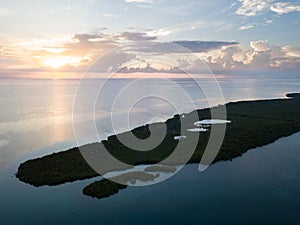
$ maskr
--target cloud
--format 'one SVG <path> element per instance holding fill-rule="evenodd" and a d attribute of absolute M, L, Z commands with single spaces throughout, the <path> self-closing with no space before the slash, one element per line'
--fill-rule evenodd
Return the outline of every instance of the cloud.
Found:
<path fill-rule="evenodd" d="M 154 3 L 154 0 L 125 0 L 126 3 Z"/>
<path fill-rule="evenodd" d="M 151 35 L 161 37 L 167 36 L 171 34 L 182 30 L 179 28 L 160 28 L 160 29 L 149 31 L 148 34 Z"/>
<path fill-rule="evenodd" d="M 296 11 L 300 11 L 300 5 L 293 5 L 292 3 L 288 2 L 278 2 L 274 4 L 273 4 L 270 8 L 271 11 L 275 12 L 280 15 Z"/>
<path fill-rule="evenodd" d="M 240 1 L 242 5 L 238 8 L 236 12 L 239 15 L 248 16 L 255 16 L 259 13 L 263 11 L 269 7 L 273 0 L 239 0 L 239 3 Z"/>
<path fill-rule="evenodd" d="M 158 38 L 154 36 L 147 36 L 149 35 L 145 33 L 133 32 L 124 32 L 120 34 L 115 37 L 123 38 L 130 41 L 148 41 L 155 40 Z"/>
<path fill-rule="evenodd" d="M 131 60 L 136 58 L 137 57 L 133 54 L 130 54 L 125 52 L 120 49 L 114 51 L 112 51 L 97 58 L 93 63 L 90 69 L 89 68 L 89 72 L 105 72 L 103 73 L 110 72 L 119 72 L 120 68 L 122 68 L 122 64 L 123 64 Z"/>
<path fill-rule="evenodd" d="M 110 34 L 100 31 L 93 33 L 84 33 L 76 34 L 71 37 L 59 39 L 54 41 L 33 39 L 32 42 L 15 44 L 2 44 L 0 47 L 0 62 L 2 70 L 6 69 L 23 73 L 30 71 L 53 71 L 57 65 L 56 71 L 63 72 L 79 72 L 83 71 L 90 65 L 92 65 L 91 72 L 102 72 L 115 71 L 127 73 L 143 72 L 152 73 L 158 72 L 169 73 L 180 73 L 183 71 L 194 73 L 199 73 L 203 72 L 203 61 L 215 72 L 224 73 L 229 73 L 241 71 L 265 70 L 268 71 L 290 69 L 300 69 L 300 47 L 285 45 L 283 46 L 275 45 L 266 40 L 257 40 L 249 42 L 249 46 L 243 46 L 237 42 L 231 41 L 200 41 L 196 40 L 192 41 L 184 40 L 180 41 L 166 42 L 159 41 L 156 36 L 151 36 L 147 33 L 139 32 L 125 32 Z M 158 64 L 166 59 L 171 59 L 168 65 Z M 60 64 L 57 61 L 65 61 Z M 49 64 L 52 68 L 46 67 Z"/>
<path fill-rule="evenodd" d="M 224 27 L 225 24 L 222 22 L 217 22 L 205 20 L 200 20 L 198 21 L 181 23 L 174 25 L 176 26 L 171 26 L 157 29 L 149 31 L 146 33 L 150 36 L 154 36 L 161 37 L 167 36 L 184 31 L 193 30 L 206 27 Z"/>
<path fill-rule="evenodd" d="M 95 34 L 75 34 L 73 38 L 73 40 L 75 40 L 79 42 L 92 42 L 94 40 L 105 38 L 106 36 L 101 33 L 97 33 Z"/>
<path fill-rule="evenodd" d="M 260 40 L 258 41 L 251 41 L 250 43 L 251 49 L 252 47 L 254 51 L 261 52 L 269 51 L 271 48 L 271 46 L 267 40 Z"/>
<path fill-rule="evenodd" d="M 118 15 L 106 13 L 105 14 L 104 12 L 103 17 L 108 17 L 117 18 L 118 16 Z"/>
<path fill-rule="evenodd" d="M 119 71 L 126 73 L 141 72 L 152 73 L 156 72 L 165 73 L 182 73 L 182 71 L 193 73 L 201 73 L 205 72 L 204 62 L 215 73 L 227 74 L 240 73 L 257 73 L 257 71 L 277 72 L 280 71 L 298 71 L 300 68 L 300 47 L 290 46 L 280 46 L 274 45 L 265 40 L 259 40 L 257 41 L 251 41 L 249 44 L 251 48 L 250 50 L 239 44 L 225 45 L 221 45 L 217 48 L 206 51 L 200 53 L 196 53 L 197 57 L 193 54 L 188 55 L 184 53 L 180 59 L 180 54 L 175 56 L 177 57 L 176 63 L 171 64 L 170 68 L 160 68 L 153 64 L 147 63 L 147 59 L 142 66 L 134 67 L 124 67 Z M 168 49 L 163 53 L 171 57 L 175 57 L 174 52 L 179 52 L 176 50 L 171 51 Z M 191 46 L 194 46 L 193 41 Z"/>
<path fill-rule="evenodd" d="M 146 33 L 136 32 L 126 32 L 111 34 L 105 34 L 100 31 L 97 33 L 86 33 L 76 34 L 67 42 L 60 44 L 60 48 L 65 50 L 61 54 L 57 53 L 50 54 L 49 52 L 41 51 L 35 51 L 33 55 L 42 57 L 38 61 L 42 61 L 44 65 L 53 64 L 52 61 L 56 62 L 56 60 L 63 59 L 70 59 L 71 56 L 76 58 L 76 62 L 72 63 L 72 60 L 64 60 L 71 62 L 62 67 L 58 65 L 57 70 L 64 71 L 72 71 L 73 69 L 80 70 L 85 70 L 87 66 L 91 65 L 93 66 L 92 70 L 95 72 L 106 72 L 109 70 L 117 70 L 122 64 L 135 58 L 136 56 L 121 49 L 130 46 L 130 43 L 149 42 L 156 40 L 156 37 L 149 37 Z"/>
<path fill-rule="evenodd" d="M 244 49 L 242 46 L 238 45 L 234 46 L 224 47 L 222 49 L 212 52 L 209 57 L 203 58 L 209 65 L 211 69 L 220 71 L 233 70 L 239 71 L 240 70 L 244 71 L 259 70 L 269 70 L 295 68 L 300 68 L 300 47 L 290 46 L 279 46 L 270 44 L 267 40 L 259 40 L 257 41 L 251 41 L 250 44 L 251 50 Z"/>
<path fill-rule="evenodd" d="M 244 49 L 239 45 L 234 45 L 236 46 L 230 46 L 215 50 L 211 52 L 206 56 L 204 55 L 201 57 L 208 65 L 213 71 L 223 71 L 234 70 L 238 70 L 245 67 L 245 64 L 248 58 Z"/>
<path fill-rule="evenodd" d="M 204 52 L 214 49 L 224 46 L 226 46 L 238 44 L 238 42 L 232 42 L 214 41 L 175 41 L 171 43 L 173 43 L 183 47 L 195 53 Z"/>
<path fill-rule="evenodd" d="M 280 15 L 296 11 L 300 11 L 300 6 L 298 5 L 294 5 L 293 3 L 289 2 L 274 2 L 274 0 L 238 0 L 241 4 L 241 6 L 236 10 L 236 14 L 249 17 L 254 16 L 267 10 L 270 11 L 274 12 Z"/>
<path fill-rule="evenodd" d="M 293 57 L 295 57 L 300 58 L 300 47 L 298 46 L 299 47 L 291 46 L 285 46 L 281 48 L 283 49 L 282 50 L 286 53 L 286 56 Z"/>
<path fill-rule="evenodd" d="M 238 43 L 237 42 L 233 42 L 213 41 L 176 41 L 172 42 L 151 42 L 145 43 L 145 42 L 138 44 L 139 43 L 134 43 L 131 47 L 131 51 L 135 52 L 156 54 L 155 55 L 159 54 L 184 53 L 184 54 L 189 53 L 199 53 L 206 52 L 210 50 L 218 48 L 222 46 L 234 45 Z"/>
<path fill-rule="evenodd" d="M 270 67 L 270 63 L 272 59 L 272 53 L 269 49 L 268 51 L 253 51 L 252 54 L 249 54 L 249 57 L 251 57 L 249 61 L 250 61 L 249 65 L 251 65 L 253 69 L 254 68 L 266 68 Z"/>
<path fill-rule="evenodd" d="M 241 30 L 245 30 L 253 28 L 255 26 L 253 24 L 250 24 L 242 26 L 238 29 Z"/>
<path fill-rule="evenodd" d="M 261 24 L 265 26 L 270 24 L 273 23 L 273 20 L 267 19 L 265 19 L 263 23 Z"/>

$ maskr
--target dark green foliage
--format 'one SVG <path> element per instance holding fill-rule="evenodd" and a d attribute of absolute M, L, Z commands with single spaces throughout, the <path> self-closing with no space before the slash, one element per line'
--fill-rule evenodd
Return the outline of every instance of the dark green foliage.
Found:
<path fill-rule="evenodd" d="M 286 95 L 286 97 L 295 98 L 300 98 L 300 93 L 290 93 Z"/>
<path fill-rule="evenodd" d="M 86 179 L 94 177 L 98 175 L 86 162 L 83 158 L 78 148 L 73 148 L 66 151 L 61 152 L 52 154 L 44 157 L 32 160 L 28 160 L 20 165 L 16 174 L 16 177 L 23 182 L 31 184 L 35 186 L 49 185 L 51 186 L 73 181 Z"/>
<path fill-rule="evenodd" d="M 102 180 L 94 182 L 95 183 L 90 184 L 83 189 L 83 194 L 89 196 L 100 199 L 103 198 L 108 197 L 119 192 L 119 190 L 123 189 L 127 187 L 127 185 L 120 184 L 106 179 L 102 179 Z"/>
<path fill-rule="evenodd" d="M 282 137 L 288 136 L 296 132 L 300 131 L 300 99 L 289 99 L 283 100 L 270 100 L 246 102 L 231 103 L 227 104 L 228 119 L 233 122 L 227 126 L 225 138 L 220 151 L 215 161 L 226 160 L 239 156 L 243 153 L 250 149 L 269 144 Z"/>
<path fill-rule="evenodd" d="M 123 189 L 127 187 L 126 183 L 131 182 L 129 183 L 135 184 L 137 180 L 144 181 L 144 182 L 148 181 L 152 181 L 160 175 L 154 175 L 143 172 L 129 172 L 124 174 L 111 178 L 111 180 L 105 179 L 100 180 L 86 186 L 83 190 L 83 194 L 89 196 L 100 199 L 103 198 L 108 197 L 115 194 L 119 192 L 119 190 Z"/>

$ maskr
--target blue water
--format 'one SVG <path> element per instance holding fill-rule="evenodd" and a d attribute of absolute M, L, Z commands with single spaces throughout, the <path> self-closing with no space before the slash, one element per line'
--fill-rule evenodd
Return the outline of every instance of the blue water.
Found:
<path fill-rule="evenodd" d="M 242 156 L 231 161 L 216 163 L 202 173 L 198 173 L 198 165 L 189 165 L 167 181 L 155 185 L 143 187 L 130 187 L 111 197 L 100 200 L 92 199 L 81 194 L 82 189 L 93 180 L 81 181 L 53 187 L 44 187 L 36 188 L 18 181 L 14 176 L 20 162 L 56 151 L 63 150 L 76 144 L 72 130 L 72 121 L 68 121 L 72 110 L 72 100 L 78 83 L 74 81 L 49 81 L 45 84 L 40 81 L 20 81 L 6 80 L 6 85 L 2 82 L 0 86 L 0 105 L 6 107 L 1 107 L 0 136 L 1 143 L 0 152 L 0 225 L 31 225 L 38 224 L 53 225 L 84 224 L 88 225 L 99 224 L 109 225 L 160 224 L 292 224 L 300 224 L 299 212 L 300 208 L 300 133 L 279 140 L 272 144 L 248 152 Z M 234 101 L 244 99 L 251 99 L 283 97 L 286 92 L 299 92 L 299 80 L 225 80 L 220 82 L 226 101 Z M 140 108 L 146 108 L 144 118 L 140 118 L 141 123 L 151 119 L 151 107 L 141 103 Z M 183 81 L 181 85 L 186 87 L 196 100 L 197 93 L 191 84 Z M 167 108 L 161 107 L 161 117 L 168 118 L 173 112 Z M 164 90 L 165 84 L 161 84 L 158 89 Z M 154 102 L 160 106 L 162 102 Z M 91 87 L 96 85 L 91 83 Z"/>
<path fill-rule="evenodd" d="M 47 187 L 35 188 L 19 182 L 14 178 L 8 177 L 3 177 L 0 191 L 1 209 L 0 224 L 43 224 L 47 225 L 62 224 L 166 224 L 299 224 L 300 218 L 299 212 L 300 206 L 300 132 L 289 137 L 281 139 L 272 144 L 252 150 L 242 156 L 231 161 L 217 163 L 204 172 L 199 173 L 196 165 L 189 165 L 169 180 L 159 184 L 143 187 L 130 187 L 109 198 L 98 200 L 83 196 L 80 190 L 91 181 L 84 181 L 66 184 L 56 187 Z M 5 173 L 9 174 L 14 171 L 14 166 Z"/>

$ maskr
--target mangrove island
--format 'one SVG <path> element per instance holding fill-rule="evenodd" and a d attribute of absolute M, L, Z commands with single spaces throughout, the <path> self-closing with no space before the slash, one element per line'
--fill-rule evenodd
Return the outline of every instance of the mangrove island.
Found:
<path fill-rule="evenodd" d="M 285 95 L 289 98 L 265 100 L 243 101 L 228 103 L 226 105 L 228 124 L 227 122 L 225 136 L 221 147 L 213 163 L 222 160 L 230 160 L 241 155 L 250 149 L 269 144 L 280 138 L 288 136 L 300 131 L 300 93 L 294 93 Z M 151 135 L 149 126 L 154 126 L 154 130 L 159 129 L 164 125 L 167 129 L 167 133 L 160 145 L 149 151 L 136 151 L 122 144 L 118 137 L 125 133 L 110 136 L 107 140 L 101 141 L 101 145 L 98 143 L 93 143 L 82 146 L 87 151 L 97 151 L 103 146 L 108 150 L 111 155 L 122 162 L 128 164 L 128 168 L 116 168 L 108 167 L 106 172 L 118 171 L 132 168 L 138 165 L 149 165 L 149 168 L 142 172 L 132 172 L 127 175 L 123 175 L 124 181 L 133 183 L 140 179 L 135 177 L 142 173 L 145 181 L 155 179 L 158 175 L 150 174 L 156 171 L 171 172 L 175 172 L 174 166 L 177 161 L 172 165 L 163 165 L 159 167 L 152 165 L 162 161 L 170 155 L 175 149 L 179 142 L 185 142 L 188 137 L 194 133 L 199 134 L 199 139 L 194 152 L 188 163 L 199 163 L 202 157 L 208 141 L 210 133 L 210 129 L 209 125 L 205 124 L 201 127 L 195 127 L 197 121 L 189 121 L 189 112 L 183 115 L 176 115 L 163 123 L 157 123 L 145 125 L 127 132 L 131 132 L 138 138 L 145 139 Z M 19 166 L 16 176 L 20 181 L 33 185 L 37 187 L 45 185 L 51 186 L 96 177 L 100 175 L 92 169 L 83 157 L 78 147 L 65 151 L 59 152 L 39 158 L 26 161 Z M 127 187 L 127 185 L 119 184 L 107 179 L 102 178 L 102 180 L 94 182 L 83 189 L 83 194 L 94 197 L 99 198 L 107 197 Z M 212 119 L 209 107 L 208 109 L 196 110 L 200 121 Z M 187 121 L 188 126 L 182 129 L 181 122 L 183 119 Z M 181 130 L 186 130 L 183 134 Z"/>

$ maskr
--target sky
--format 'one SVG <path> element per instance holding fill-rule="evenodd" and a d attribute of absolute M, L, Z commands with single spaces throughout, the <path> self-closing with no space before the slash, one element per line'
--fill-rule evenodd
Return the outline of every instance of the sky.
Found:
<path fill-rule="evenodd" d="M 38 1 L 34 0 L 12 0 L 8 1 L 0 0 L 0 77 L 74 78 L 87 71 L 100 76 L 109 73 L 118 73 L 125 77 L 135 77 L 139 74 L 170 74 L 175 77 L 182 73 L 203 74 L 210 72 L 224 77 L 239 76 L 256 76 L 260 74 L 267 76 L 279 76 L 296 78 L 299 74 L 300 68 L 300 1 L 270 0 L 212 0 L 208 1 L 192 0 L 64 0 L 57 1 L 53 0 Z"/>

